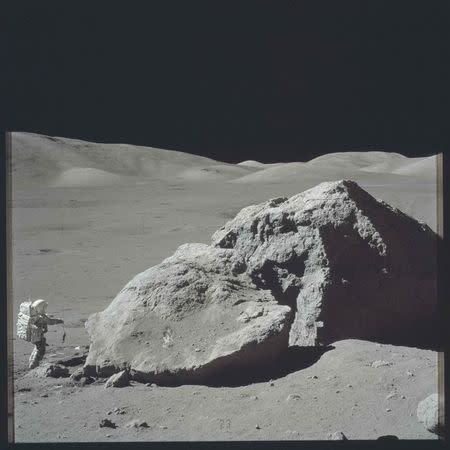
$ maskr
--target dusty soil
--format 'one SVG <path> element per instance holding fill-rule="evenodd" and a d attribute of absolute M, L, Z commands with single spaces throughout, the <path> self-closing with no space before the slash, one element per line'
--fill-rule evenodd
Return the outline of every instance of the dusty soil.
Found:
<path fill-rule="evenodd" d="M 334 348 L 324 353 L 318 362 L 309 367 L 272 380 L 236 387 L 211 387 L 191 385 L 176 387 L 150 387 L 135 382 L 129 387 L 105 389 L 102 381 L 83 387 L 76 386 L 67 379 L 37 379 L 31 376 L 25 376 L 16 381 L 16 442 L 174 440 L 309 440 L 326 439 L 329 433 L 341 431 L 350 439 L 375 439 L 381 435 L 392 434 L 401 439 L 436 439 L 434 435 L 418 424 L 416 416 L 417 403 L 437 389 L 436 352 L 403 347 L 398 347 L 354 340 L 336 342 Z M 126 424 L 134 420 L 146 421 L 149 428 L 127 428 Z M 118 426 L 114 429 L 98 427 L 103 418 L 108 418 Z M 371 367 L 373 361 L 387 361 L 389 366 Z M 123 414 L 114 411 L 117 407 Z"/>

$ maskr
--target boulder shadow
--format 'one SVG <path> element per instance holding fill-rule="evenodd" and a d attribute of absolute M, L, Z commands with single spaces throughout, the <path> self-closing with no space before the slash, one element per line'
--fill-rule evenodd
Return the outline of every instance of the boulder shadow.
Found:
<path fill-rule="evenodd" d="M 324 353 L 335 348 L 331 345 L 320 347 L 289 347 L 285 350 L 275 355 L 268 354 L 266 361 L 260 358 L 254 359 L 250 357 L 242 358 L 242 355 L 220 358 L 195 371 L 182 370 L 176 373 L 165 372 L 151 375 L 140 374 L 132 371 L 131 376 L 134 381 L 155 383 L 161 386 L 174 387 L 184 385 L 201 385 L 211 387 L 237 387 L 279 379 L 293 373 L 311 366 L 317 362 Z"/>
<path fill-rule="evenodd" d="M 237 387 L 257 383 L 273 381 L 284 377 L 290 374 L 307 368 L 315 364 L 326 351 L 336 349 L 331 345 L 320 347 L 289 347 L 276 358 L 266 364 L 253 367 L 231 368 L 220 372 L 204 380 L 202 384 L 211 387 Z"/>

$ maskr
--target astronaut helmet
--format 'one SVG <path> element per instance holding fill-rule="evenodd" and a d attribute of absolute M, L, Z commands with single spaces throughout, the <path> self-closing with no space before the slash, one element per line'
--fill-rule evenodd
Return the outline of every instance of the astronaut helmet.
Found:
<path fill-rule="evenodd" d="M 46 301 L 42 299 L 38 299 L 33 302 L 31 306 L 31 310 L 36 314 L 45 314 L 48 305 L 47 301 Z"/>

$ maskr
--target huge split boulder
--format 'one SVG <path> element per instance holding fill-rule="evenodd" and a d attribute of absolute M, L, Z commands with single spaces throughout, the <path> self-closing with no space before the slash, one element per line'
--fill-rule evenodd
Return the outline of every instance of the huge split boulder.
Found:
<path fill-rule="evenodd" d="M 425 225 L 373 197 L 351 181 L 326 182 L 290 198 L 279 198 L 245 208 L 213 235 L 211 244 L 184 244 L 170 257 L 132 279 L 105 310 L 91 316 L 86 324 L 91 344 L 84 371 L 106 377 L 125 368 L 134 380 L 164 384 L 199 382 L 228 373 L 267 367 L 290 347 L 311 348 L 323 347 L 338 340 L 352 338 L 407 345 L 428 345 L 433 338 L 436 315 L 436 235 Z"/>
<path fill-rule="evenodd" d="M 94 372 L 101 376 L 108 376 L 120 370 L 127 369 L 134 380 L 165 384 L 200 381 L 219 373 L 228 366 L 233 366 L 237 369 L 265 363 L 287 346 L 289 329 L 292 318 L 291 307 L 278 303 L 269 291 L 257 287 L 245 272 L 245 266 L 239 254 L 232 250 L 216 248 L 203 244 L 185 244 L 166 260 L 138 275 L 128 283 L 104 311 L 91 316 L 86 325 L 91 340 L 91 344 L 85 367 L 86 372 Z"/>
<path fill-rule="evenodd" d="M 352 338 L 366 339 L 395 344 L 416 345 L 429 345 L 436 335 L 436 235 L 430 228 L 382 201 L 378 201 L 352 181 L 337 181 L 324 183 L 290 198 L 279 198 L 245 208 L 213 235 L 212 242 L 215 247 L 233 249 L 243 256 L 250 276 L 259 287 L 270 290 L 279 303 L 291 306 L 295 312 L 295 318 L 291 327 L 289 343 L 294 346 L 309 346 L 326 345 L 338 340 Z"/>

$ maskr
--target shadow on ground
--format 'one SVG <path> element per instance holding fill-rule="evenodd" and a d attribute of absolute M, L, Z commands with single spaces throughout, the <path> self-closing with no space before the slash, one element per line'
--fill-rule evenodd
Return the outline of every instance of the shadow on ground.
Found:
<path fill-rule="evenodd" d="M 279 379 L 289 374 L 309 367 L 316 363 L 324 353 L 335 348 L 332 345 L 324 347 L 291 347 L 274 357 L 270 357 L 264 363 L 261 359 L 258 364 L 247 364 L 245 360 L 229 365 L 217 361 L 197 372 L 183 371 L 176 373 L 160 373 L 157 375 L 146 375 L 135 373 L 131 376 L 135 381 L 142 382 L 154 382 L 161 386 L 168 386 L 172 387 L 184 385 L 201 385 L 211 387 L 236 387 Z"/>
<path fill-rule="evenodd" d="M 274 380 L 284 377 L 291 373 L 308 368 L 317 362 L 325 352 L 336 348 L 330 345 L 325 347 L 290 347 L 276 359 L 269 364 L 252 369 L 246 368 L 223 371 L 221 375 L 216 375 L 214 379 L 206 380 L 202 384 L 212 387 L 235 387 Z"/>

